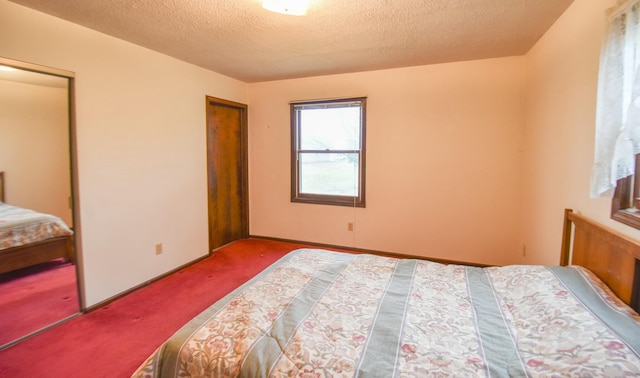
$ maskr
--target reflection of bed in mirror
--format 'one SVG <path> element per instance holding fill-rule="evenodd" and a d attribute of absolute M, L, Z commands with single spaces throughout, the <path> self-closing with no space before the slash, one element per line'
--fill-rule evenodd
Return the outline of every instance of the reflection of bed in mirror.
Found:
<path fill-rule="evenodd" d="M 73 238 L 73 232 L 61 219 L 55 216 L 41 213 L 31 210 L 5 204 L 4 191 L 4 172 L 0 172 L 0 274 L 61 258 L 74 263 Z"/>

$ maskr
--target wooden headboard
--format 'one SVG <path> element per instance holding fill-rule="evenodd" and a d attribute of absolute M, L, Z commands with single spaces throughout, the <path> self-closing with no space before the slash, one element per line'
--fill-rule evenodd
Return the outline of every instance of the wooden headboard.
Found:
<path fill-rule="evenodd" d="M 615 294 L 640 313 L 640 242 L 575 213 L 571 209 L 566 209 L 565 214 L 561 257 L 559 265 L 566 265 L 570 264 L 583 266 L 590 270 L 603 280 L 612 290 Z"/>
<path fill-rule="evenodd" d="M 5 202 L 4 179 L 4 171 L 0 171 L 0 202 Z"/>

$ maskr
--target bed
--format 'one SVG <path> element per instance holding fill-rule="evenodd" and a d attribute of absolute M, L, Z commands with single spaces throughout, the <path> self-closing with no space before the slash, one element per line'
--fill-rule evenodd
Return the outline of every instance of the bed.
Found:
<path fill-rule="evenodd" d="M 40 213 L 32 210 L 9 205 L 4 202 L 4 172 L 0 172 L 0 274 L 61 258 L 74 264 L 73 232 L 61 219 L 52 215 Z"/>
<path fill-rule="evenodd" d="M 379 377 L 470 376 L 640 376 L 640 317 L 629 305 L 638 301 L 640 247 L 633 241 L 570 211 L 566 211 L 560 264 L 556 266 L 475 267 L 357 253 L 343 253 L 317 249 L 301 249 L 290 253 L 194 318 L 161 346 L 134 372 L 133 377 L 236 377 Z"/>

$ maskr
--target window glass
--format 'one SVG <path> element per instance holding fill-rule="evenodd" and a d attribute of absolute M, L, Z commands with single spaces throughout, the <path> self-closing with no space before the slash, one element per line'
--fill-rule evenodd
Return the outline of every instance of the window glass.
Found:
<path fill-rule="evenodd" d="M 358 154 L 314 153 L 301 153 L 299 158 L 300 172 L 300 193 L 316 194 L 321 195 L 330 195 L 349 196 L 354 197 L 358 195 Z"/>
<path fill-rule="evenodd" d="M 355 150 L 360 148 L 360 107 L 347 106 L 349 107 L 340 107 L 316 109 L 299 109 L 301 116 L 300 128 L 301 138 L 301 150 Z"/>

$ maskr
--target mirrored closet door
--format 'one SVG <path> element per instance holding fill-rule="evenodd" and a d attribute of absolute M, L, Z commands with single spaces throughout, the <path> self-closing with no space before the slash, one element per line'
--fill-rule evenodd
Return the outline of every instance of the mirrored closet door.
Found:
<path fill-rule="evenodd" d="M 0 57 L 0 349 L 4 349 L 40 331 L 77 315 L 81 309 L 78 281 L 79 252 L 77 248 L 78 233 L 77 200 L 73 195 L 75 186 L 73 166 L 75 148 L 72 139 L 73 109 L 72 105 L 73 73 Z"/>

